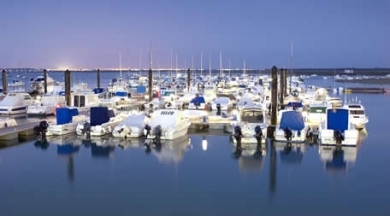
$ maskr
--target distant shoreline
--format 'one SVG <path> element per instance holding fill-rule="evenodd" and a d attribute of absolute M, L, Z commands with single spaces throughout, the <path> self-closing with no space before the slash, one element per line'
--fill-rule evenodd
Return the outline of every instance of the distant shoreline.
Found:
<path fill-rule="evenodd" d="M 292 70 L 292 75 L 308 75 L 306 76 L 317 74 L 315 75 L 326 76 L 344 75 L 351 76 L 385 76 L 390 74 L 390 68 L 356 68 L 348 69 L 342 68 L 316 69 L 315 68 L 311 69 L 301 69 L 297 68 Z M 15 68 L 4 69 L 10 73 L 31 72 L 43 72 L 44 69 L 22 68 L 19 69 Z M 257 69 L 247 69 L 245 73 L 253 75 L 260 74 L 270 74 L 270 69 L 265 69 L 261 70 Z M 222 70 L 224 74 L 242 74 L 242 70 L 238 69 L 226 70 Z M 118 73 L 121 71 L 118 69 L 101 69 L 101 72 L 106 72 Z M 76 70 L 74 69 L 70 72 L 96 72 L 97 70 L 92 69 Z M 160 69 L 162 70 L 153 69 L 153 72 L 169 73 L 172 71 L 169 69 Z M 125 73 L 139 73 L 139 70 L 133 70 L 135 69 L 127 70 L 123 69 L 122 72 Z M 63 72 L 66 70 L 60 70 L 48 69 L 48 72 Z M 177 70 L 177 72 L 182 73 L 186 72 L 188 70 L 183 69 Z M 221 72 L 218 69 L 213 69 L 212 72 L 213 74 Z M 202 74 L 208 74 L 210 70 L 204 69 Z M 146 74 L 148 70 L 143 68 L 141 73 Z M 354 73 L 345 73 L 345 70 L 350 70 Z M 199 69 L 191 72 L 201 73 Z M 288 74 L 290 74 L 290 70 L 287 68 Z M 176 70 L 173 70 L 173 73 L 176 73 Z"/>

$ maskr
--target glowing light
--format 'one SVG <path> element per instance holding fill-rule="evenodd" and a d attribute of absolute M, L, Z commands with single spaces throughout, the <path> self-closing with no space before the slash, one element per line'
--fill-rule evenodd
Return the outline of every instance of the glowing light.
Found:
<path fill-rule="evenodd" d="M 208 141 L 204 139 L 202 141 L 202 148 L 205 152 L 207 149 L 208 145 Z"/>

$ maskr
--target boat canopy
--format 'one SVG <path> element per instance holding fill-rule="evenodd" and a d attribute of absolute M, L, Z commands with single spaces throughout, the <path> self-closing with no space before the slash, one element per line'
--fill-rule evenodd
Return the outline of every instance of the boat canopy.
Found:
<path fill-rule="evenodd" d="M 284 129 L 288 128 L 292 130 L 300 131 L 300 130 L 304 129 L 305 126 L 303 118 L 301 113 L 297 111 L 286 111 L 282 113 L 282 115 L 280 123 L 280 129 Z"/>
<path fill-rule="evenodd" d="M 91 126 L 95 126 L 104 124 L 105 123 L 109 122 L 110 118 L 115 116 L 113 110 L 107 108 L 109 107 L 103 107 L 91 107 L 90 110 L 90 122 Z"/>
<path fill-rule="evenodd" d="M 77 108 L 69 107 L 58 107 L 60 108 L 56 108 L 56 117 L 57 125 L 61 125 L 70 123 L 72 120 L 73 116 L 77 116 L 79 113 Z"/>
<path fill-rule="evenodd" d="M 176 124 L 176 123 L 179 119 L 179 112 L 178 110 L 166 109 L 160 109 L 162 110 L 158 110 L 153 113 L 152 121 L 150 122 L 150 126 L 155 127 L 158 125 L 159 125 L 163 128 L 174 128 Z"/>
<path fill-rule="evenodd" d="M 342 132 L 343 132 L 348 129 L 349 123 L 349 109 L 337 108 L 335 109 L 328 109 L 327 112 L 327 129 L 330 130 L 338 130 Z"/>
<path fill-rule="evenodd" d="M 196 104 L 201 105 L 199 104 L 205 103 L 205 100 L 203 96 L 198 96 L 194 98 L 193 98 L 190 103 Z"/>
<path fill-rule="evenodd" d="M 132 126 L 137 127 L 143 124 L 147 118 L 145 115 L 141 114 L 136 114 L 138 115 L 131 115 L 127 117 L 124 121 L 119 124 L 118 126 L 126 125 L 127 126 Z"/>
<path fill-rule="evenodd" d="M 289 107 L 291 107 L 302 108 L 303 106 L 302 102 L 290 102 L 286 105 Z"/>
<path fill-rule="evenodd" d="M 231 100 L 227 97 L 219 97 L 215 99 L 214 103 L 217 104 L 228 104 L 230 101 Z"/>

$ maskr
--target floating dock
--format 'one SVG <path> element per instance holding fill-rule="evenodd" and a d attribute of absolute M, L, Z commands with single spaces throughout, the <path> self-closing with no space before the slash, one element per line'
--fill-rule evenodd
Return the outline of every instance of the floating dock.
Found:
<path fill-rule="evenodd" d="M 389 92 L 390 91 L 389 89 L 381 88 L 358 87 L 354 87 L 356 88 L 350 88 L 344 89 L 344 92 L 347 93 L 361 93 L 378 94 L 384 94 Z"/>

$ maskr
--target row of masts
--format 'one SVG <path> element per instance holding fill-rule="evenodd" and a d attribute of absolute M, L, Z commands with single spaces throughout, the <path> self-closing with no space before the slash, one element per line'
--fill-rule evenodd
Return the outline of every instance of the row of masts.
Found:
<path fill-rule="evenodd" d="M 293 61 L 293 42 L 291 42 L 290 52 L 290 86 L 291 84 L 292 79 Z M 170 77 L 174 76 L 173 75 L 173 51 L 171 48 L 170 59 Z M 222 58 L 222 53 L 220 51 L 219 57 L 220 63 L 219 67 L 221 77 L 224 73 Z M 203 76 L 203 54 L 201 54 L 200 57 L 200 76 Z M 150 48 L 149 64 L 149 68 L 152 69 L 153 67 L 153 63 L 152 59 L 153 57 L 152 52 L 152 48 Z M 139 64 L 140 74 L 141 76 L 142 66 L 142 49 L 140 49 L 139 60 Z M 211 55 L 209 55 L 209 66 L 208 70 L 209 72 L 209 76 L 211 76 L 212 69 L 211 68 Z M 120 60 L 120 77 L 122 77 L 122 60 L 121 53 L 119 54 Z M 178 68 L 178 56 L 176 53 L 175 60 L 175 68 L 176 72 Z M 245 76 L 246 72 L 246 62 L 244 58 L 243 60 L 243 73 Z M 228 67 L 229 75 L 230 77 L 231 67 L 231 59 L 229 58 Z M 191 68 L 194 69 L 194 57 L 192 54 L 191 59 Z M 157 68 L 159 68 L 159 60 L 157 57 Z M 185 59 L 185 68 L 187 68 L 186 61 Z M 157 69 L 158 72 L 160 72 L 160 69 Z"/>

